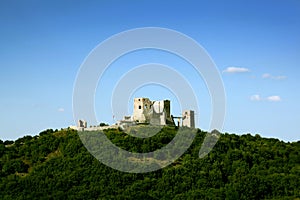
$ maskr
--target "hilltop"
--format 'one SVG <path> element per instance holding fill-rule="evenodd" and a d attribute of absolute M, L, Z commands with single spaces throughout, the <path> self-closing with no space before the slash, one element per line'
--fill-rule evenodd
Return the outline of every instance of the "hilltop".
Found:
<path fill-rule="evenodd" d="M 300 141 L 291 143 L 273 139 L 262 138 L 258 135 L 253 136 L 249 134 L 240 136 L 233 134 L 220 134 L 218 142 L 210 153 L 201 159 L 197 156 L 206 133 L 198 129 L 193 143 L 186 153 L 173 163 L 167 167 L 154 172 L 139 174 L 121 172 L 108 167 L 101 163 L 90 154 L 83 145 L 76 131 L 71 129 L 64 130 L 45 130 L 37 136 L 26 136 L 14 141 L 0 141 L 0 199 L 295 199 L 300 198 Z M 166 127 L 157 134 L 151 138 L 143 139 L 130 136 L 118 129 L 109 129 L 104 131 L 107 136 L 114 144 L 133 152 L 148 152 L 164 146 L 176 135 L 176 128 Z"/>

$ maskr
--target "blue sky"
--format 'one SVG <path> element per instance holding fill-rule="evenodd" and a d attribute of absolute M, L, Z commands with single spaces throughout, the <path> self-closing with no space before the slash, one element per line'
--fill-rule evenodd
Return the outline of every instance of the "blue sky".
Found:
<path fill-rule="evenodd" d="M 2 0 L 0 4 L 0 92 L 0 136 L 1 140 L 16 139 L 24 135 L 34 135 L 47 128 L 62 128 L 74 124 L 72 110 L 72 92 L 77 73 L 81 64 L 90 51 L 102 41 L 115 34 L 130 29 L 144 27 L 160 27 L 172 29 L 183 33 L 194 39 L 206 49 L 217 66 L 223 79 L 227 100 L 227 111 L 223 132 L 260 134 L 265 137 L 273 137 L 288 141 L 300 140 L 297 125 L 300 120 L 300 107 L 298 103 L 300 96 L 298 89 L 300 82 L 299 76 L 300 54 L 300 1 L 279 1 L 162 1 L 26 1 Z M 117 61 L 106 78 L 109 84 L 110 76 L 119 71 L 118 65 L 128 67 L 150 62 L 162 62 L 174 67 L 180 72 L 187 72 L 183 62 L 172 56 L 156 52 L 139 52 Z M 199 88 L 200 110 L 198 114 L 200 118 L 199 127 L 206 130 L 210 119 L 210 100 L 204 84 L 200 83 Z M 109 97 L 100 88 L 95 97 L 98 120 L 112 123 L 112 113 L 100 110 L 100 100 Z M 156 86 L 148 86 L 139 90 L 132 96 L 147 95 L 153 98 L 160 98 L 154 91 L 159 91 L 168 98 L 174 98 L 170 92 Z M 174 112 L 181 112 L 174 101 Z M 190 77 L 192 83 L 194 77 Z"/>

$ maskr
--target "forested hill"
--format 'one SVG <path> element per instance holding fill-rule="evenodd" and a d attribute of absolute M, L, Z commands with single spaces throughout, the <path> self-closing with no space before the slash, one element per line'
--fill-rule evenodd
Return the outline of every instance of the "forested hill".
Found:
<path fill-rule="evenodd" d="M 84 147 L 76 131 L 68 129 L 59 131 L 47 130 L 34 137 L 26 136 L 13 142 L 7 141 L 0 141 L 0 199 L 235 199 L 300 199 L 300 142 L 286 143 L 277 139 L 270 139 L 262 138 L 258 135 L 254 136 L 248 135 L 221 134 L 217 144 L 207 156 L 201 159 L 197 156 L 206 133 L 199 130 L 192 145 L 185 154 L 175 162 L 167 167 L 154 172 L 138 174 L 121 172 L 110 168 L 96 160 Z M 109 129 L 105 133 L 113 143 L 127 150 L 138 152 L 146 152 L 164 146 L 177 134 L 175 128 L 164 128 L 161 132 L 150 138 L 142 139 L 129 136 L 119 130 Z"/>

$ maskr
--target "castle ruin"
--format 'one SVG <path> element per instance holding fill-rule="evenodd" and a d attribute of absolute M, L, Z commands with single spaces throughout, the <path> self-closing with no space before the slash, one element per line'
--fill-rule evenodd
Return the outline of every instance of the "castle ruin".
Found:
<path fill-rule="evenodd" d="M 174 125 L 174 122 L 170 114 L 170 101 L 168 100 L 156 101 L 151 101 L 147 98 L 135 98 L 134 101 L 133 122 L 134 121 L 138 123 L 144 123 L 154 125 Z"/>
<path fill-rule="evenodd" d="M 160 126 L 183 126 L 193 128 L 195 128 L 195 119 L 194 115 L 195 115 L 193 110 L 184 110 L 181 116 L 174 117 L 170 112 L 171 104 L 170 100 L 151 101 L 149 98 L 140 97 L 142 98 L 134 98 L 133 112 L 133 116 L 126 116 L 121 120 L 117 121 L 116 125 L 108 126 L 104 127 L 96 126 L 92 126 L 89 128 L 87 128 L 87 122 L 83 120 L 78 120 L 77 130 L 101 130 L 109 128 L 114 128 L 119 127 L 122 129 L 140 124 Z M 175 124 L 175 119 L 177 119 L 177 124 Z"/>

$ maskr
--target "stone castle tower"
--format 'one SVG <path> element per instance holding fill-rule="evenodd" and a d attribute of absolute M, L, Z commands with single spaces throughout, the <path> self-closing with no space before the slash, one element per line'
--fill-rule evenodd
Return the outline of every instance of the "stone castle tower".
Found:
<path fill-rule="evenodd" d="M 145 123 L 155 125 L 169 125 L 174 124 L 172 117 L 171 119 L 170 110 L 170 101 L 168 100 L 156 101 L 152 101 L 147 98 L 136 98 L 135 97 L 134 102 L 133 120 L 138 123 Z"/>
<path fill-rule="evenodd" d="M 183 110 L 182 117 L 182 126 L 186 126 L 191 128 L 195 128 L 195 122 L 194 111 L 190 110 L 185 110 L 184 112 Z"/>

